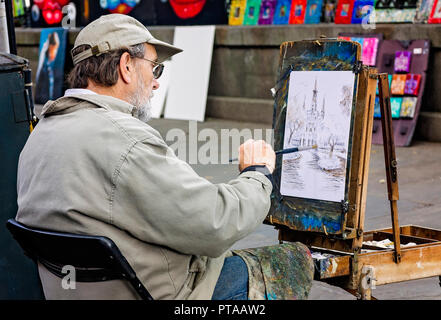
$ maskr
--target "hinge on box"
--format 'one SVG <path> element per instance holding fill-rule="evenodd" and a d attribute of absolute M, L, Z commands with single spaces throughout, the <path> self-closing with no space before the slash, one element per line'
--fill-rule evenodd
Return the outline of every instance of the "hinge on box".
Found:
<path fill-rule="evenodd" d="M 361 73 L 363 65 L 362 61 L 357 61 L 353 66 L 353 73 L 357 74 Z"/>

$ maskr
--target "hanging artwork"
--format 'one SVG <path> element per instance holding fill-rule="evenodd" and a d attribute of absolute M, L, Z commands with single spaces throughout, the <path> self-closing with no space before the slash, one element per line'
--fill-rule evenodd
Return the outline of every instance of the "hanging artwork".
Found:
<path fill-rule="evenodd" d="M 346 166 L 355 76 L 352 71 L 292 71 L 290 78 L 284 140 L 284 148 L 312 146 L 317 144 L 317 149 L 312 149 L 301 153 L 285 154 L 283 159 L 280 191 L 282 195 L 305 198 L 341 202 L 345 195 L 345 188 Z"/>
<path fill-rule="evenodd" d="M 108 9 L 110 13 L 114 13 L 127 14 L 141 1 L 139 0 L 100 0 L 100 6 L 104 9 Z"/>
<path fill-rule="evenodd" d="M 35 103 L 39 104 L 43 104 L 50 100 L 54 100 L 62 96 L 63 92 L 64 72 L 65 56 L 67 36 L 67 30 L 63 28 L 46 28 L 41 31 L 40 37 L 39 60 L 36 74 L 35 97 Z"/>

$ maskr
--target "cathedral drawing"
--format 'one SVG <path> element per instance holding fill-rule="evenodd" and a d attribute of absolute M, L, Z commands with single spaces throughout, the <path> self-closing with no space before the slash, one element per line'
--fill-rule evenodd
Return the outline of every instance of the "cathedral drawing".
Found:
<path fill-rule="evenodd" d="M 306 103 L 306 96 L 303 105 L 303 110 L 306 115 L 305 122 L 303 127 L 300 131 L 295 142 L 297 146 L 312 146 L 318 143 L 317 140 L 318 128 L 320 128 L 325 116 L 325 99 L 323 98 L 322 106 L 319 111 L 318 102 L 318 97 L 317 78 L 315 81 L 311 104 L 307 110 Z"/>

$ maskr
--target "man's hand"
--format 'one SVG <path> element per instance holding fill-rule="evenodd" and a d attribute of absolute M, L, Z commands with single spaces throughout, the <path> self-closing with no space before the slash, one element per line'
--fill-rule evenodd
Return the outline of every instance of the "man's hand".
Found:
<path fill-rule="evenodd" d="M 243 144 L 239 148 L 239 172 L 250 166 L 257 165 L 265 165 L 271 173 L 274 171 L 275 163 L 275 152 L 269 144 L 262 140 L 254 141 L 256 140 L 249 139 Z"/>

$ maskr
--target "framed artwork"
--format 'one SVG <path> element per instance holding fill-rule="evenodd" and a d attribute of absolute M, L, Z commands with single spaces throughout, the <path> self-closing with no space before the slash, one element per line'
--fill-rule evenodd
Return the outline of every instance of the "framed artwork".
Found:
<path fill-rule="evenodd" d="M 64 71 L 67 34 L 67 30 L 63 28 L 44 28 L 41 32 L 40 37 L 39 56 L 39 60 L 36 74 L 35 97 L 35 103 L 40 104 L 44 104 L 49 100 L 55 100 L 63 95 Z"/>
<path fill-rule="evenodd" d="M 441 0 L 434 0 L 434 1 L 431 13 L 428 20 L 428 23 L 441 23 Z"/>
<path fill-rule="evenodd" d="M 244 18 L 243 24 L 246 25 L 257 25 L 260 11 L 261 1 L 262 0 L 247 0 L 246 4 L 246 8 Z"/>
<path fill-rule="evenodd" d="M 273 24 L 277 24 L 278 25 L 283 24 L 287 24 L 289 23 L 289 19 L 291 6 L 291 0 L 278 0 L 274 15 Z"/>
<path fill-rule="evenodd" d="M 292 24 L 303 24 L 304 22 L 306 10 L 307 2 L 306 0 L 293 0 L 291 6 L 290 18 L 289 23 Z"/>
<path fill-rule="evenodd" d="M 246 5 L 246 0 L 232 0 L 230 7 L 229 18 L 229 25 L 242 25 L 244 20 L 244 16 Z"/>
<path fill-rule="evenodd" d="M 275 12 L 276 2 L 278 0 L 262 0 L 259 16 L 258 25 L 263 25 L 272 24 Z"/>
<path fill-rule="evenodd" d="M 274 146 L 277 150 L 289 147 L 306 146 L 318 146 L 301 152 L 276 157 L 276 169 L 273 173 L 274 183 L 271 208 L 267 218 L 270 223 L 285 226 L 296 231 L 340 235 L 344 233 L 347 227 L 357 223 L 359 212 L 363 210 L 361 203 L 356 204 L 358 200 L 356 194 L 360 195 L 360 185 L 353 182 L 350 178 L 369 167 L 362 164 L 368 154 L 360 151 L 370 147 L 369 135 L 371 135 L 374 109 L 376 79 L 369 80 L 366 73 L 374 71 L 363 66 L 358 74 L 354 67 L 361 58 L 361 46 L 354 41 L 330 40 L 309 41 L 286 42 L 281 45 L 278 78 L 275 98 L 273 123 L 274 135 Z"/>
<path fill-rule="evenodd" d="M 418 0 L 416 14 L 414 18 L 414 23 L 427 23 L 429 16 L 430 15 L 433 3 L 433 0 Z"/>

